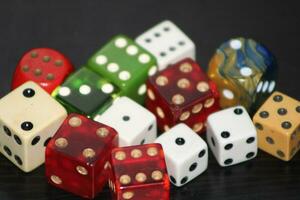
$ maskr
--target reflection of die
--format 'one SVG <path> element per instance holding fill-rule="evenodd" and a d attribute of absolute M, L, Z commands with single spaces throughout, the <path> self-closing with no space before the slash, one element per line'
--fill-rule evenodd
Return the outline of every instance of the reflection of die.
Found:
<path fill-rule="evenodd" d="M 252 122 L 250 117 L 244 107 L 239 106 L 235 107 L 232 107 L 212 114 L 208 117 L 207 122 L 207 141 L 216 159 L 221 166 L 227 166 L 239 163 L 251 159 L 255 157 L 257 153 L 257 136 L 255 128 Z"/>
<path fill-rule="evenodd" d="M 28 81 L 33 81 L 40 85 L 44 89 L 49 93 L 50 93 L 57 87 L 62 84 L 65 78 L 73 71 L 73 67 L 69 59 L 59 52 L 53 49 L 47 48 L 36 48 L 38 49 L 33 49 L 25 53 L 20 60 L 16 68 L 13 78 L 12 85 L 12 90 L 24 83 Z"/>
<path fill-rule="evenodd" d="M 119 146 L 126 146 L 135 145 L 153 142 L 156 139 L 157 131 L 156 119 L 154 115 L 146 109 L 132 100 L 126 97 L 121 97 L 115 100 L 112 106 L 101 115 L 95 117 L 94 120 L 95 120 L 108 125 L 114 128 L 118 131 L 119 135 Z"/>
<path fill-rule="evenodd" d="M 219 108 L 219 98 L 216 86 L 213 82 L 209 80 L 198 64 L 194 61 L 190 59 L 185 59 L 150 77 L 147 82 L 147 91 L 146 106 L 150 111 L 156 115 L 159 128 L 165 131 L 176 124 L 181 123 L 185 123 L 197 133 L 201 133 L 205 130 L 204 126 L 206 119 L 209 114 L 218 110 Z"/>
<path fill-rule="evenodd" d="M 123 35 L 116 36 L 103 47 L 98 51 L 88 60 L 87 67 L 92 70 L 99 75 L 104 77 L 115 85 L 120 88 L 120 95 L 129 97 L 139 103 L 143 103 L 146 91 L 145 82 L 148 76 L 155 74 L 157 70 L 155 58 L 148 52 L 133 41 L 129 38 Z"/>
<path fill-rule="evenodd" d="M 156 143 L 160 143 L 164 150 L 168 171 L 169 176 L 172 183 L 177 186 L 181 186 L 189 182 L 202 173 L 207 169 L 208 161 L 208 157 L 207 146 L 203 139 L 187 126 L 184 124 L 178 124 L 168 131 L 163 134 L 155 140 Z"/>
<path fill-rule="evenodd" d="M 280 159 L 287 161 L 291 159 L 296 153 L 300 147 L 300 102 L 279 92 L 274 92 L 260 108 L 257 112 L 253 118 L 256 128 L 258 132 L 258 144 L 259 148 L 271 154 Z"/>
<path fill-rule="evenodd" d="M 112 149 L 117 146 L 117 133 L 113 128 L 96 122 L 83 116 L 76 114 L 70 114 L 49 143 L 46 150 L 46 160 L 45 164 L 46 170 L 46 177 L 51 184 L 57 187 L 81 196 L 85 198 L 93 198 L 101 191 L 103 186 L 106 184 L 108 176 L 108 164 L 111 152 Z"/>
<path fill-rule="evenodd" d="M 250 113 L 254 112 L 273 91 L 276 85 L 277 65 L 275 58 L 267 48 L 251 39 L 240 38 L 236 38 L 225 42 L 217 49 L 209 64 L 208 75 L 218 86 L 220 93 L 220 105 L 224 108 L 239 105 L 244 106 Z"/>
<path fill-rule="evenodd" d="M 195 59 L 195 45 L 175 24 L 170 21 L 166 20 L 158 24 L 136 38 L 136 42 L 147 50 L 154 55 L 157 60 L 158 64 L 159 70 L 165 69 L 168 65 L 173 64 L 185 58 L 190 58 Z"/>
<path fill-rule="evenodd" d="M 166 167 L 164 153 L 160 144 L 147 144 L 145 145 L 133 146 L 117 148 L 113 149 L 111 159 L 110 167 L 111 167 L 109 179 L 109 186 L 112 192 L 113 198 L 111 199 L 122 200 L 169 200 L 170 192 L 170 185 Z"/>
<path fill-rule="evenodd" d="M 1 123 L 0 136 L 1 150 L 5 156 L 21 169 L 26 172 L 30 172 L 31 171 L 43 163 L 45 159 L 45 147 L 50 139 L 57 130 L 67 115 L 65 109 L 39 86 L 33 82 L 26 82 L 26 83 L 17 88 L 0 100 L 0 125 Z"/>

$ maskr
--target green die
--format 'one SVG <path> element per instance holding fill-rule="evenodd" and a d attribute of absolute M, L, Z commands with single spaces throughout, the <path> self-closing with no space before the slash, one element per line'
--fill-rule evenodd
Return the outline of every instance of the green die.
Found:
<path fill-rule="evenodd" d="M 100 110 L 108 107 L 112 102 L 114 98 L 118 97 L 118 88 L 97 74 L 90 70 L 84 67 L 68 77 L 61 87 L 58 88 L 53 95 L 68 111 L 69 113 L 73 112 L 89 116 L 92 116 Z"/>
<path fill-rule="evenodd" d="M 123 35 L 120 35 L 115 37 L 109 42 L 101 49 L 94 54 L 88 61 L 87 67 L 95 72 L 111 81 L 114 84 L 120 88 L 120 96 L 127 96 L 141 104 L 144 103 L 144 98 L 146 91 L 146 87 L 145 82 L 149 75 L 155 74 L 157 70 L 156 61 L 154 57 L 148 52 L 137 44 L 134 41 Z"/>

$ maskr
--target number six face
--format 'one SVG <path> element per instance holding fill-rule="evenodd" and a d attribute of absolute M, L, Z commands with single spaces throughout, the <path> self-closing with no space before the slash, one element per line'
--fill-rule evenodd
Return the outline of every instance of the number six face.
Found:
<path fill-rule="evenodd" d="M 72 65 L 68 58 L 59 52 L 55 50 L 47 48 L 36 48 L 38 49 L 33 49 L 25 53 L 20 60 L 16 68 L 13 78 L 12 85 L 12 90 L 24 83 L 28 81 L 32 81 L 38 84 L 45 90 L 50 93 L 57 87 L 62 84 L 65 78 L 74 70 Z"/>

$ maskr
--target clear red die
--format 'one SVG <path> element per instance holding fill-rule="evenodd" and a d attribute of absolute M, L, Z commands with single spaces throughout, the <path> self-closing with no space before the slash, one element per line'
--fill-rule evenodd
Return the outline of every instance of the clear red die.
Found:
<path fill-rule="evenodd" d="M 215 111 L 219 110 L 219 95 L 217 89 L 216 84 L 211 81 L 196 62 L 191 59 L 184 59 L 153 76 L 148 79 L 147 84 L 147 90 L 146 107 L 155 114 L 158 120 L 158 127 L 165 132 L 167 130 L 176 124 L 181 123 L 185 123 L 196 132 L 200 133 L 205 130 L 205 122 L 208 115 Z"/>
<path fill-rule="evenodd" d="M 61 53 L 53 49 L 47 48 L 37 48 L 29 51 L 24 54 L 21 58 L 15 70 L 12 82 L 12 90 L 19 86 L 28 81 L 32 81 L 38 84 L 45 90 L 50 93 L 57 87 L 62 84 L 64 80 L 74 69 L 71 63 L 68 58 L 67 58 Z"/>
<path fill-rule="evenodd" d="M 68 191 L 85 198 L 93 198 L 101 191 L 103 186 L 107 183 L 109 169 L 107 168 L 111 154 L 111 150 L 116 147 L 118 143 L 118 139 L 116 131 L 110 127 L 99 123 L 80 115 L 74 114 L 68 115 L 68 117 L 52 139 L 48 144 L 46 150 L 46 159 L 45 163 L 46 171 L 46 176 L 49 182 L 53 185 L 64 190 Z"/>
<path fill-rule="evenodd" d="M 114 200 L 169 200 L 170 185 L 166 167 L 164 154 L 160 144 L 148 144 L 146 145 L 132 146 L 113 149 L 111 160 L 109 167 L 112 169 L 110 171 L 109 186 L 112 192 Z"/>

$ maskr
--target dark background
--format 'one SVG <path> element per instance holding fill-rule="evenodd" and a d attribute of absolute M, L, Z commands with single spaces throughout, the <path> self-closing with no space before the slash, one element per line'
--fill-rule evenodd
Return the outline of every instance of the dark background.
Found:
<path fill-rule="evenodd" d="M 300 46 L 300 33 L 299 29 L 300 15 L 298 1 L 260 0 L 245 1 L 239 0 L 228 0 L 224 1 L 210 0 L 177 1 L 111 0 L 83 0 L 79 1 L 73 0 L 48 1 L 36 0 L 19 1 L 15 0 L 0 0 L 0 79 L 1 83 L 0 92 L 1 97 L 9 92 L 12 74 L 18 60 L 25 51 L 35 47 L 49 47 L 57 49 L 67 55 L 77 67 L 83 65 L 91 54 L 113 36 L 119 33 L 123 33 L 133 38 L 157 23 L 165 19 L 169 19 L 173 21 L 187 33 L 197 46 L 197 60 L 205 69 L 214 51 L 223 41 L 236 36 L 250 37 L 265 44 L 277 57 L 280 69 L 279 68 L 278 90 L 300 100 L 299 68 Z M 244 200 L 271 199 L 300 200 L 300 152 L 292 161 L 287 163 L 276 159 L 260 151 L 258 157 L 251 161 L 236 166 L 225 168 L 218 166 L 214 158 L 210 154 L 209 168 L 204 174 L 182 188 L 172 188 L 171 195 L 171 200 L 199 199 L 203 200 L 234 199 Z M 50 200 L 54 199 L 75 200 L 80 198 L 54 188 L 47 184 L 44 177 L 44 168 L 42 167 L 31 173 L 25 175 L 2 156 L 0 156 L 0 200 L 36 200 Z M 97 199 L 111 199 L 107 187 Z"/>

